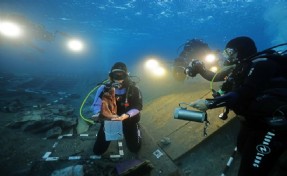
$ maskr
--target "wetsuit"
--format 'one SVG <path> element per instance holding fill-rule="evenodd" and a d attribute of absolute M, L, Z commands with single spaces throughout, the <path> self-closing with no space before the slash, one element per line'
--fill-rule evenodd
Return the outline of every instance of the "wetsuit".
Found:
<path fill-rule="evenodd" d="M 268 175 L 276 162 L 280 156 L 287 148 L 287 79 L 286 64 L 285 66 L 271 59 L 263 58 L 258 58 L 258 59 L 236 65 L 235 69 L 233 71 L 229 76 L 231 84 L 231 90 L 224 95 L 213 99 L 207 99 L 207 107 L 210 109 L 225 106 L 233 110 L 237 115 L 241 117 L 241 127 L 237 141 L 237 147 L 242 156 L 242 158 L 238 175 L 243 176 L 261 176 Z"/>
<path fill-rule="evenodd" d="M 128 114 L 130 118 L 123 120 L 123 131 L 126 143 L 128 148 L 131 152 L 136 153 L 140 150 L 141 144 L 141 138 L 139 125 L 140 117 L 140 112 L 143 106 L 142 102 L 142 98 L 140 90 L 133 84 L 129 84 L 127 81 L 122 89 L 115 89 L 115 95 L 117 107 L 117 115 Z M 106 141 L 105 138 L 104 127 L 104 123 L 102 122 L 99 130 L 97 136 L 94 146 L 93 150 L 95 155 L 101 155 L 106 152 L 110 144 L 110 141 Z M 104 90 L 106 85 L 101 85 L 98 90 L 92 107 L 95 114 L 100 112 L 101 100 L 101 95 Z"/>

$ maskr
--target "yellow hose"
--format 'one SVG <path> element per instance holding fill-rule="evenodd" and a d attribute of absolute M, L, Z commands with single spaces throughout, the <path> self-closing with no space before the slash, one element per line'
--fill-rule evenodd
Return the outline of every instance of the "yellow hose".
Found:
<path fill-rule="evenodd" d="M 229 69 L 234 69 L 235 65 L 229 65 L 231 66 L 226 66 L 221 69 L 219 69 L 213 77 L 211 81 L 210 82 L 210 88 L 211 92 L 213 88 L 213 84 L 215 77 L 216 79 L 217 74 L 223 71 L 225 71 Z"/>
<path fill-rule="evenodd" d="M 80 110 L 79 114 L 80 112 L 80 117 L 85 121 L 91 124 L 95 124 L 95 123 L 94 121 L 84 117 L 82 113 L 83 106 L 84 106 L 88 98 L 94 91 L 98 89 L 98 88 L 101 84 L 99 85 L 98 85 L 91 90 L 87 95 L 83 101 L 80 107 L 79 112 Z M 110 80 L 108 79 L 104 81 L 103 80 L 102 84 L 105 83 Z"/>
<path fill-rule="evenodd" d="M 215 79 L 217 75 L 222 69 L 221 69 L 217 71 L 210 82 L 210 88 L 211 92 L 213 89 L 213 85 L 214 79 Z"/>

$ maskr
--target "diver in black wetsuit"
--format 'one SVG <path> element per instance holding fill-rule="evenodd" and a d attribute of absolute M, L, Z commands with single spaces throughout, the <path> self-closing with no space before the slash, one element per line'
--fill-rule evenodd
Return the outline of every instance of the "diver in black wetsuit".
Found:
<path fill-rule="evenodd" d="M 188 40 L 183 46 L 183 49 L 179 55 L 174 61 L 173 67 L 174 66 L 173 72 L 173 76 L 176 80 L 181 81 L 185 80 L 186 76 L 184 73 L 184 68 L 188 66 L 190 62 L 191 62 L 194 60 L 200 60 L 207 54 L 211 52 L 211 50 L 208 45 L 208 44 L 203 41 L 199 39 L 190 39 L 192 40 Z"/>
<path fill-rule="evenodd" d="M 259 57 L 255 58 L 249 57 L 257 52 L 256 46 L 253 40 L 248 37 L 238 37 L 228 42 L 224 51 L 225 55 L 228 56 L 229 65 L 235 64 L 235 68 L 232 69 L 226 80 L 222 85 L 225 90 L 225 94 L 214 98 L 205 100 L 201 99 L 191 103 L 189 105 L 202 111 L 225 106 L 231 109 L 240 117 L 241 125 L 237 140 L 237 147 L 242 156 L 241 162 L 238 175 L 243 176 L 261 176 L 268 175 L 278 159 L 287 148 L 287 74 L 286 70 L 287 66 L 286 61 L 278 60 L 265 57 Z M 215 74 L 209 74 L 201 70 L 199 73 L 206 78 L 210 78 Z M 222 77 L 218 77 L 218 81 L 223 78 L 224 74 L 222 74 Z"/>

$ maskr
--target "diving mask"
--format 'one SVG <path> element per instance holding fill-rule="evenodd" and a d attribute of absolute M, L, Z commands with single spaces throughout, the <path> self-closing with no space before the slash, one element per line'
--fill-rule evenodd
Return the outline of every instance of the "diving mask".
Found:
<path fill-rule="evenodd" d="M 124 80 L 127 76 L 128 75 L 124 72 L 120 71 L 116 71 L 111 73 L 111 78 L 114 80 Z"/>
<path fill-rule="evenodd" d="M 224 60 L 224 65 L 231 65 L 237 63 L 235 62 L 239 62 L 238 61 L 237 57 L 238 53 L 235 49 L 230 48 L 226 48 L 223 52 L 222 54 L 224 58 L 226 58 L 225 62 Z"/>

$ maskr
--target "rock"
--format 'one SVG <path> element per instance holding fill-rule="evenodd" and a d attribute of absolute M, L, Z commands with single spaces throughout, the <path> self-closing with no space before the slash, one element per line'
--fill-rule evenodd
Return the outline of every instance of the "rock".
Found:
<path fill-rule="evenodd" d="M 57 108 L 52 108 L 51 111 L 53 114 L 60 114 L 60 110 Z"/>
<path fill-rule="evenodd" d="M 52 138 L 56 138 L 62 134 L 62 129 L 59 127 L 55 127 L 51 129 L 46 132 L 46 138 L 48 139 Z"/>
<path fill-rule="evenodd" d="M 41 115 L 38 114 L 33 112 L 32 113 L 28 111 L 28 112 L 23 113 L 19 113 L 17 116 L 19 117 L 17 119 L 5 125 L 8 127 L 15 128 L 21 128 L 25 123 L 32 122 L 27 125 L 29 126 L 36 122 L 37 121 L 41 120 L 42 119 Z M 24 130 L 26 128 L 25 126 Z"/>
<path fill-rule="evenodd" d="M 74 113 L 75 109 L 73 108 L 68 108 L 70 109 L 61 110 L 63 111 L 60 110 L 59 114 L 65 116 L 72 115 Z"/>
<path fill-rule="evenodd" d="M 23 104 L 19 101 L 21 100 L 15 99 L 17 100 L 13 100 L 9 102 L 6 102 L 4 106 L 4 104 L 2 105 L 0 106 L 2 106 L 1 111 L 9 113 L 13 113 L 18 112 L 23 108 Z"/>
<path fill-rule="evenodd" d="M 59 126 L 63 129 L 67 129 L 72 127 L 76 125 L 77 123 L 77 118 L 69 118 L 62 116 L 55 116 L 53 119 L 55 123 L 55 125 Z"/>
<path fill-rule="evenodd" d="M 28 131 L 34 133 L 38 133 L 43 132 L 53 127 L 53 121 L 49 120 L 43 120 L 41 121 L 29 121 L 26 123 L 22 125 L 21 129 L 24 131 Z"/>
<path fill-rule="evenodd" d="M 71 115 L 69 115 L 69 117 L 61 115 L 55 113 L 57 109 L 53 107 L 49 109 L 48 108 L 44 109 L 34 109 L 31 111 L 26 111 L 22 113 L 18 113 L 17 115 L 17 119 L 10 123 L 6 125 L 7 127 L 16 128 L 20 128 L 24 131 L 35 133 L 45 132 L 49 130 L 57 127 L 63 129 L 70 129 L 76 126 L 77 124 L 77 118 Z M 68 113 L 65 114 L 69 114 L 73 113 L 73 109 L 69 108 L 68 107 L 63 105 L 64 106 L 60 106 Z M 53 136 L 55 135 L 50 134 Z"/>
<path fill-rule="evenodd" d="M 54 107 L 50 109 L 53 114 L 57 115 L 68 116 L 74 114 L 75 109 L 73 107 L 61 104 L 60 104 L 56 106 L 54 106 Z"/>

